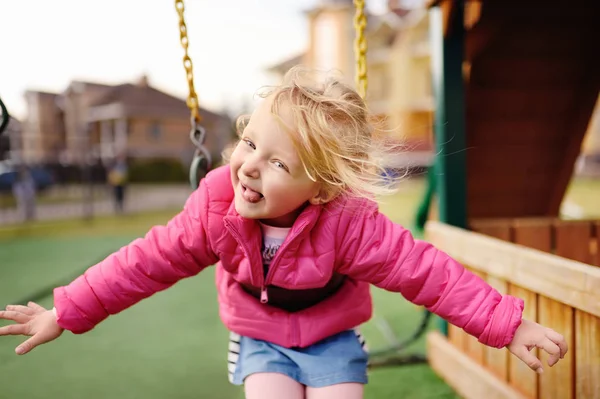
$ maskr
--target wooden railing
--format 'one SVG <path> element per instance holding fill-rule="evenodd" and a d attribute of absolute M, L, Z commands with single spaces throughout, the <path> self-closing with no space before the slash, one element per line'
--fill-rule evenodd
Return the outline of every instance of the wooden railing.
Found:
<path fill-rule="evenodd" d="M 600 399 L 600 266 L 600 221 L 563 221 L 551 219 L 477 220 L 471 224 L 472 231 L 455 228 L 438 222 L 430 222 L 427 226 L 427 239 L 481 277 L 501 292 L 522 298 L 525 302 L 524 317 L 554 329 L 564 335 L 570 349 L 566 357 L 551 369 L 546 365 L 548 355 L 537 352 L 544 363 L 544 374 L 538 375 L 506 350 L 485 347 L 458 328 L 450 326 L 448 341 L 438 333 L 431 333 L 428 340 L 431 366 L 465 398 L 513 398 Z"/>

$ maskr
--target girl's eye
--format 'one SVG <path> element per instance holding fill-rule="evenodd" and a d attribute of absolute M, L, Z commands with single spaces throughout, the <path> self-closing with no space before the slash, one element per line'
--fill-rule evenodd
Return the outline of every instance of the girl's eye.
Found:
<path fill-rule="evenodd" d="M 275 161 L 274 163 L 277 167 L 287 171 L 288 170 L 286 165 L 279 161 Z"/>
<path fill-rule="evenodd" d="M 253 149 L 256 149 L 256 147 L 252 141 L 248 139 L 244 139 L 244 142 Z"/>

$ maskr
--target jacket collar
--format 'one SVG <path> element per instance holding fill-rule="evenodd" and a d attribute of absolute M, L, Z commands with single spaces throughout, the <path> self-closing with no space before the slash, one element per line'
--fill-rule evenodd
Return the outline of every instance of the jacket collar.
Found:
<path fill-rule="evenodd" d="M 242 240 L 241 245 L 247 243 L 256 246 L 257 241 L 260 246 L 261 237 L 260 226 L 257 220 L 245 218 L 239 215 L 235 208 L 235 201 L 232 201 L 227 213 L 224 217 L 224 223 L 226 227 L 238 240 Z M 308 205 L 297 218 L 290 231 L 287 241 L 293 240 L 304 233 L 312 230 L 318 220 L 323 208 L 321 205 Z"/>

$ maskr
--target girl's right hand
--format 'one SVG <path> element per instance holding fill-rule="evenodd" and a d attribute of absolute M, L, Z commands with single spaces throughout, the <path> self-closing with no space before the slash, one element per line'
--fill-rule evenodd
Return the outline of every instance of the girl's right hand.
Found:
<path fill-rule="evenodd" d="M 57 318 L 52 310 L 48 310 L 41 306 L 29 301 L 28 306 L 16 305 L 11 305 L 7 306 L 5 311 L 0 311 L 0 319 L 11 320 L 16 322 L 16 324 L 0 327 L 0 336 L 9 335 L 22 335 L 31 337 L 16 348 L 15 352 L 20 355 L 26 354 L 39 345 L 49 342 L 57 338 L 63 333 L 64 329 L 57 324 Z"/>

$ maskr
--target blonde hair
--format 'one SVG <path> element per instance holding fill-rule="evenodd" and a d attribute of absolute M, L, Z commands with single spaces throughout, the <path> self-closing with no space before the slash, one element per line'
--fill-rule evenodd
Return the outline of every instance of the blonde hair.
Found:
<path fill-rule="evenodd" d="M 385 165 L 389 155 L 398 154 L 398 146 L 385 145 L 379 133 L 377 118 L 370 113 L 365 102 L 357 92 L 339 78 L 327 75 L 323 81 L 318 79 L 318 72 L 297 66 L 290 69 L 279 86 L 270 87 L 258 95 L 273 98 L 271 111 L 291 137 L 307 175 L 314 181 L 322 183 L 330 199 L 340 195 L 347 195 L 370 198 L 395 192 L 397 178 L 390 178 L 386 172 Z M 287 126 L 280 115 L 285 111 L 293 114 L 294 126 Z M 241 115 L 237 122 L 238 135 L 241 135 L 249 117 Z"/>

